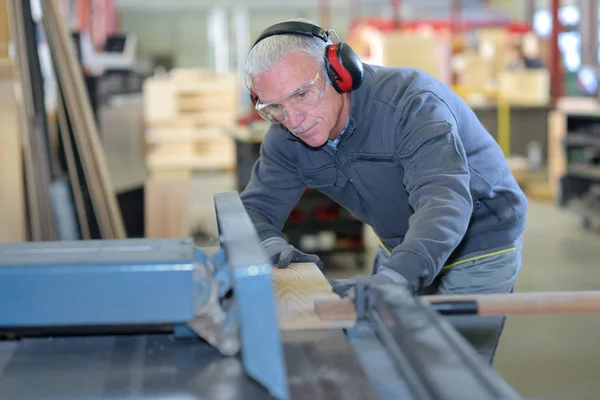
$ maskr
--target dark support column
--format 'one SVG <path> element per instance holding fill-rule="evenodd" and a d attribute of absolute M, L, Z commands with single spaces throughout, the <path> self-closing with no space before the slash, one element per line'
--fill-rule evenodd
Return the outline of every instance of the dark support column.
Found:
<path fill-rule="evenodd" d="M 562 61 L 562 57 L 558 43 L 558 34 L 562 31 L 562 27 L 558 17 L 558 13 L 561 1 L 559 0 L 551 0 L 552 25 L 551 48 L 551 59 L 550 64 L 552 99 L 553 105 L 556 104 L 556 100 L 563 96 L 564 90 L 564 83 Z"/>
<path fill-rule="evenodd" d="M 454 35 L 459 34 L 461 29 L 462 4 L 462 0 L 452 0 L 451 5 L 451 14 L 452 34 Z"/>
<path fill-rule="evenodd" d="M 533 16 L 536 10 L 536 0 L 525 0 L 524 3 L 524 13 L 525 21 L 528 23 L 532 23 L 533 19 Z M 586 1 L 584 0 L 579 0 L 582 1 Z"/>
<path fill-rule="evenodd" d="M 390 3 L 392 7 L 392 15 L 394 23 L 396 29 L 399 29 L 402 23 L 401 10 L 402 5 L 402 1 L 400 0 L 391 0 Z"/>
<path fill-rule="evenodd" d="M 579 30 L 581 37 L 581 49 L 582 65 L 594 66 L 598 64 L 598 0 L 579 0 L 580 13 L 581 17 L 580 21 Z"/>

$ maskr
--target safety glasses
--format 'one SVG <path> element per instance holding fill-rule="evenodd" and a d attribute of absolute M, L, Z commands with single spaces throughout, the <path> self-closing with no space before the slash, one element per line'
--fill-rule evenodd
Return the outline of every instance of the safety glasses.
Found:
<path fill-rule="evenodd" d="M 321 71 L 318 71 L 314 78 L 309 82 L 299 87 L 291 93 L 269 103 L 263 103 L 259 100 L 256 104 L 255 108 L 260 116 L 265 120 L 276 123 L 282 123 L 286 121 L 288 113 L 291 112 L 298 114 L 305 114 L 319 104 L 324 95 L 326 84 L 320 84 Z"/>

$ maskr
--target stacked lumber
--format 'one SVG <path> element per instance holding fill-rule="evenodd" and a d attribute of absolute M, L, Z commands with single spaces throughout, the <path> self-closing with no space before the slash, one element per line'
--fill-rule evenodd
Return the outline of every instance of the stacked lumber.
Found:
<path fill-rule="evenodd" d="M 401 31 L 389 32 L 384 32 L 368 26 L 364 26 L 356 30 L 348 41 L 351 46 L 359 55 L 364 62 L 379 65 L 417 68 L 431 75 L 446 84 L 450 84 L 450 72 L 447 67 L 450 61 L 451 49 L 449 38 L 413 34 Z"/>
<path fill-rule="evenodd" d="M 144 134 L 147 146 L 146 163 L 149 174 L 145 187 L 145 214 L 146 238 L 182 237 L 190 235 L 190 212 L 189 197 L 191 176 L 196 172 L 205 171 L 233 170 L 236 162 L 234 139 L 226 132 L 236 124 L 237 112 L 236 75 L 218 75 L 210 71 L 198 69 L 175 69 L 167 75 L 148 78 L 144 84 Z"/>
<path fill-rule="evenodd" d="M 233 141 L 224 131 L 234 125 L 237 117 L 237 105 L 236 75 L 218 75 L 210 71 L 198 69 L 176 69 L 167 75 L 152 77 L 146 80 L 144 86 L 144 105 L 145 135 L 148 147 L 147 156 L 147 165 L 150 172 L 157 170 L 189 170 L 193 171 L 212 170 L 232 170 L 235 165 L 235 150 Z"/>
<path fill-rule="evenodd" d="M 104 150 L 101 144 L 81 66 L 78 60 L 73 39 L 63 19 L 56 0 L 41 2 L 41 21 L 34 17 L 35 9 L 28 1 L 8 0 L 8 13 L 15 53 L 14 66 L 14 97 L 18 112 L 17 116 L 8 107 L 2 107 L 9 115 L 3 116 L 2 121 L 8 121 L 12 128 L 17 117 L 21 148 L 19 153 L 12 144 L 10 160 L 22 159 L 22 170 L 12 174 L 12 179 L 21 180 L 21 190 L 13 188 L 12 192 L 24 193 L 25 223 L 26 239 L 34 241 L 85 239 L 109 239 L 124 238 L 126 234 L 120 211 L 108 172 Z M 58 88 L 57 110 L 51 110 L 46 107 L 44 89 L 44 78 L 38 50 L 39 32 L 43 27 Z M 67 162 L 59 162 L 58 142 Z M 23 234 L 14 223 L 15 232 L 23 239 Z M 2 2 L 0 6 L 5 7 L 6 3 Z"/>
<path fill-rule="evenodd" d="M 523 69 L 511 71 L 504 71 L 498 75 L 499 87 L 499 94 L 511 104 L 526 106 L 537 106 L 550 104 L 550 75 L 549 70 L 543 68 L 538 69 Z"/>
<path fill-rule="evenodd" d="M 58 85 L 58 96 L 57 117 L 61 140 L 67 161 L 67 173 L 81 237 L 85 239 L 95 238 L 112 239 L 121 239 L 127 236 L 121 214 L 108 170 L 106 156 L 99 135 L 99 130 L 93 113 L 82 70 L 72 38 L 64 21 L 57 1 L 42 2 L 43 17 L 42 21 L 47 37 Z"/>

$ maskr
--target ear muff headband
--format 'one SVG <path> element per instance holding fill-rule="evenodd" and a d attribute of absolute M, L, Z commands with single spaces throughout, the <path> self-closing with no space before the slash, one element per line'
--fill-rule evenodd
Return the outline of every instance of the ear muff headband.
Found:
<path fill-rule="evenodd" d="M 265 39 L 265 38 L 277 35 L 289 34 L 293 34 L 311 37 L 316 37 L 326 42 L 329 40 L 329 32 L 318 26 L 300 21 L 288 21 L 284 22 L 278 23 L 264 30 L 255 41 L 252 47 L 253 47 L 259 42 Z"/>

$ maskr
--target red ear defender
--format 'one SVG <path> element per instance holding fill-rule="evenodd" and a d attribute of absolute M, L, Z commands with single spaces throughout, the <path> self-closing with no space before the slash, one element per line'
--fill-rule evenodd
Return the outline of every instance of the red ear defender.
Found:
<path fill-rule="evenodd" d="M 331 83 L 338 93 L 346 93 L 357 89 L 361 86 L 364 76 L 362 63 L 350 46 L 342 42 L 327 46 L 325 54 L 326 62 L 326 69 Z"/>
<path fill-rule="evenodd" d="M 352 77 L 348 71 L 343 67 L 338 55 L 339 43 L 338 43 L 327 46 L 326 52 L 326 65 L 330 81 L 336 90 L 340 93 L 350 92 L 352 89 Z"/>

